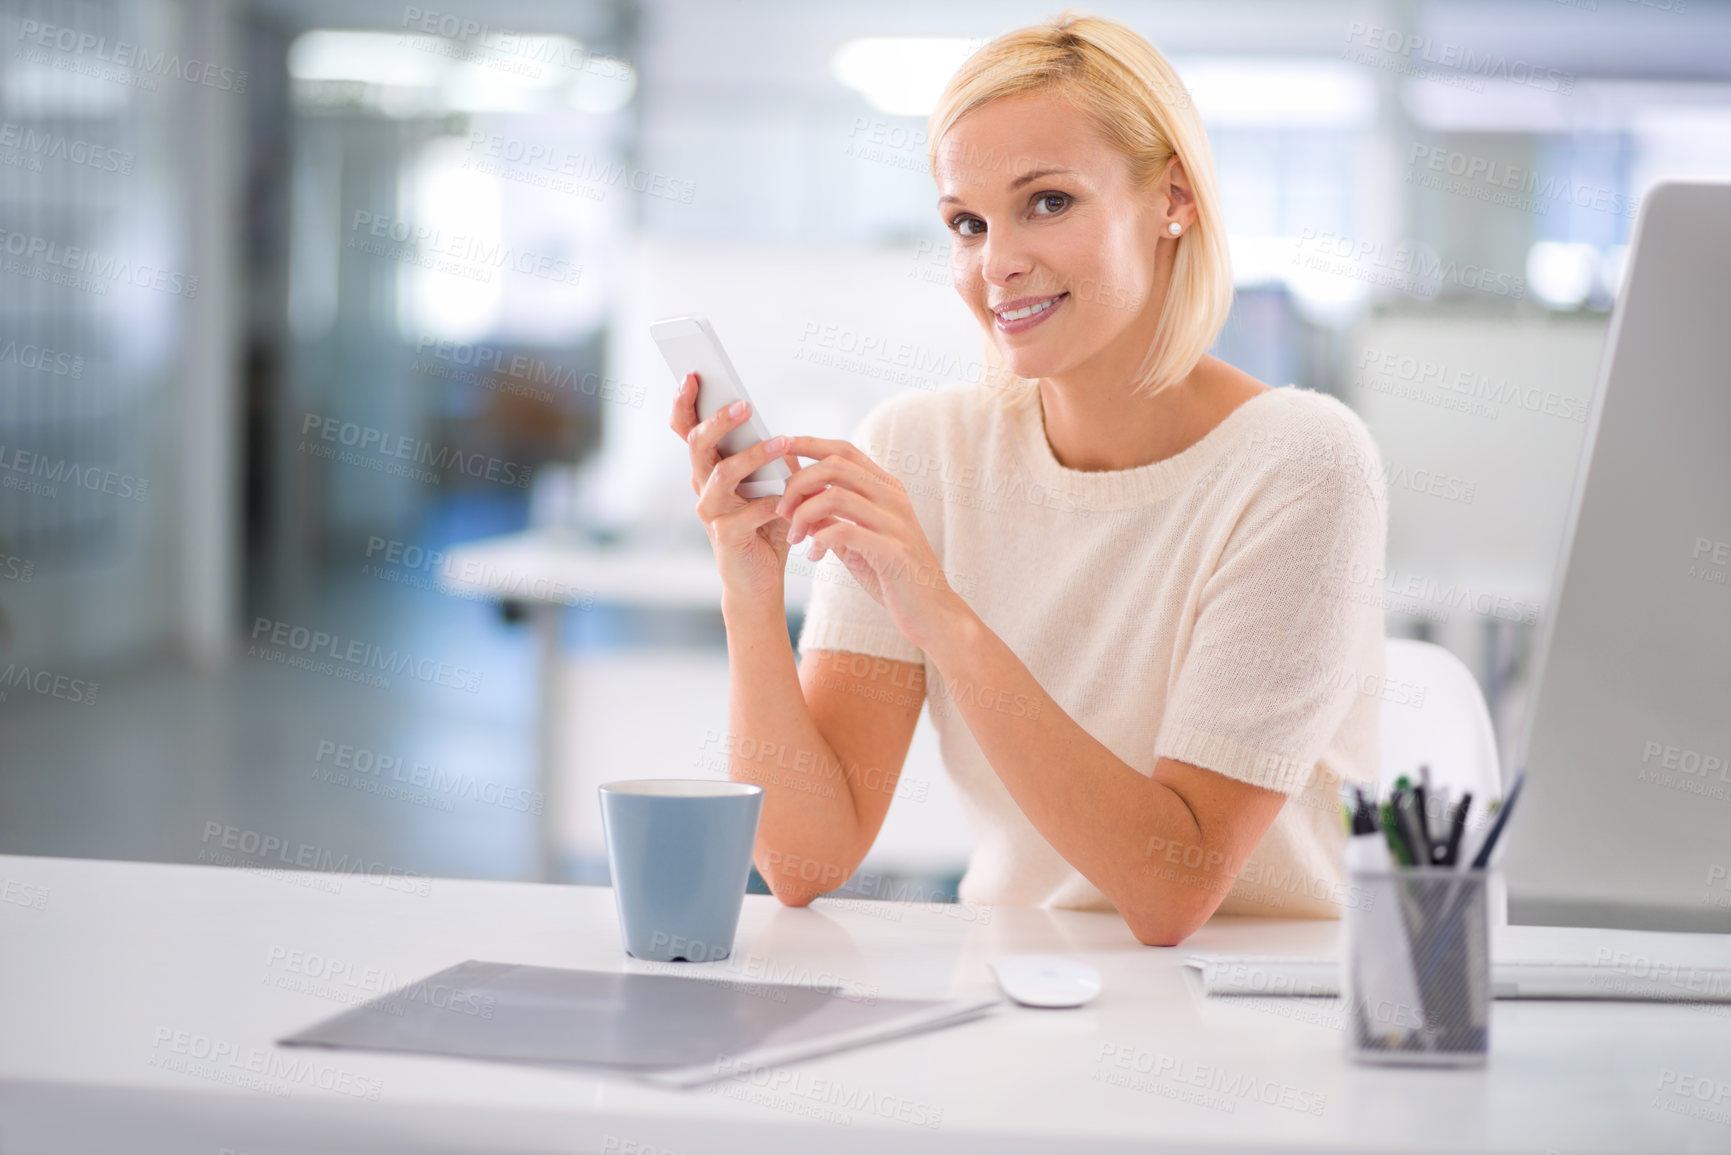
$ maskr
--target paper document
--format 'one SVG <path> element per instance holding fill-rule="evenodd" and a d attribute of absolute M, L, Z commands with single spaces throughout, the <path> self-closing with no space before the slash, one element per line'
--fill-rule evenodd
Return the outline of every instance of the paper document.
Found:
<path fill-rule="evenodd" d="M 552 968 L 470 960 L 279 1040 L 282 1044 L 413 1052 L 577 1068 L 621 1074 L 668 1086 L 694 1086 L 772 1065 L 967 1021 L 1003 1004 L 995 995 L 953 1000 L 862 998 L 837 988 L 737 982 L 694 977 Z"/>

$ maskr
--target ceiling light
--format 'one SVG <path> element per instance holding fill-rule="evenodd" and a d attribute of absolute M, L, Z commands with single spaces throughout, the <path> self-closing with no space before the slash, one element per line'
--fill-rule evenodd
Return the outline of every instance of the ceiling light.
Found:
<path fill-rule="evenodd" d="M 1374 121 L 1377 109 L 1375 83 L 1364 71 L 1334 61 L 1299 58 L 1247 57 L 1195 57 L 1173 60 L 1174 67 L 1205 123 L 1212 127 L 1349 129 L 1367 127 Z"/>
<path fill-rule="evenodd" d="M 1572 309 L 1580 306 L 1592 290 L 1599 273 L 1599 252 L 1593 245 L 1580 243 L 1538 242 L 1529 251 L 1526 267 L 1528 285 L 1543 302 L 1555 308 Z"/>
<path fill-rule="evenodd" d="M 444 74 L 448 59 L 439 49 L 449 50 L 449 42 L 430 36 L 404 36 L 393 33 L 316 30 L 304 33 L 293 42 L 288 53 L 288 72 L 293 79 L 316 81 L 352 81 L 387 86 L 434 87 Z"/>
<path fill-rule="evenodd" d="M 831 74 L 843 84 L 861 93 L 874 109 L 889 116 L 929 116 L 949 78 L 981 42 L 959 38 L 864 38 L 847 41 L 830 57 Z"/>
<path fill-rule="evenodd" d="M 363 102 L 395 116 L 427 115 L 445 111 L 535 113 L 568 106 L 591 112 L 614 112 L 628 104 L 636 89 L 636 73 L 626 61 L 590 54 L 578 40 L 559 35 L 519 36 L 497 43 L 484 39 L 473 43 L 436 36 L 320 29 L 304 33 L 291 44 L 288 61 L 290 76 L 316 90 L 319 85 L 362 86 Z"/>

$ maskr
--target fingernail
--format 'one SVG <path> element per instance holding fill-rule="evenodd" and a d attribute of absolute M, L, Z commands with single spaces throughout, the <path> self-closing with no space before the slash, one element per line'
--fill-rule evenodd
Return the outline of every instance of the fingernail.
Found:
<path fill-rule="evenodd" d="M 796 544 L 803 539 L 804 534 L 795 527 L 790 527 L 785 538 L 789 544 Z"/>
<path fill-rule="evenodd" d="M 787 438 L 784 436 L 777 436 L 766 443 L 766 450 L 773 455 L 779 455 L 784 452 L 787 446 Z"/>
<path fill-rule="evenodd" d="M 729 413 L 734 417 L 744 416 L 747 411 L 748 407 L 747 403 L 743 400 L 735 402 L 729 406 Z"/>

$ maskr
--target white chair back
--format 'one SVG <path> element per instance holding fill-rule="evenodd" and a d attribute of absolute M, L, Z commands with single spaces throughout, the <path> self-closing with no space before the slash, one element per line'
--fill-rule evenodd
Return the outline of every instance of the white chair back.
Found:
<path fill-rule="evenodd" d="M 1385 793 L 1402 774 L 1417 782 L 1419 765 L 1428 765 L 1433 788 L 1446 787 L 1451 798 L 1458 800 L 1466 790 L 1473 794 L 1472 818 L 1483 819 L 1486 804 L 1503 793 L 1500 757 L 1488 707 L 1476 678 L 1460 659 L 1440 645 L 1407 639 L 1388 639 L 1385 648 L 1385 691 L 1381 716 L 1381 780 Z M 1490 895 L 1492 923 L 1506 926 L 1506 890 L 1497 884 Z"/>
<path fill-rule="evenodd" d="M 1498 749 L 1489 711 L 1476 678 L 1460 659 L 1440 645 L 1407 639 L 1389 639 L 1385 646 L 1385 692 L 1381 718 L 1381 776 L 1385 791 L 1402 774 L 1417 780 L 1418 766 L 1428 764 L 1433 784 L 1447 787 L 1455 798 L 1468 789 L 1479 802 L 1501 795 L 1502 783 Z"/>

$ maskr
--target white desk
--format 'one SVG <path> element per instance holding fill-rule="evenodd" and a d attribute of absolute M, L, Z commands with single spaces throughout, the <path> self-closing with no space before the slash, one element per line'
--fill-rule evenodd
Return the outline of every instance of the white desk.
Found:
<path fill-rule="evenodd" d="M 1497 1003 L 1489 1067 L 1467 1072 L 1358 1068 L 1345 1063 L 1329 1003 L 1203 999 L 1178 963 L 1185 951 L 1329 953 L 1336 925 L 1218 918 L 1177 951 L 1138 946 L 1116 916 L 998 908 L 990 911 L 823 901 L 804 911 L 749 897 L 733 962 L 749 975 L 865 984 L 884 996 L 934 996 L 987 988 L 984 960 L 1001 951 L 1072 950 L 1101 967 L 1106 991 L 1093 1005 L 1072 1012 L 1011 1009 L 956 1028 L 790 1065 L 770 1092 L 745 1081 L 681 1093 L 562 1071 L 417 1056 L 275 1048 L 272 1039 L 369 997 L 384 982 L 408 982 L 467 958 L 606 968 L 644 967 L 622 956 L 609 890 L 431 879 L 422 894 L 355 877 L 259 873 L 220 868 L 0 857 L 0 1150 L 7 1154 L 320 1151 L 655 1152 L 698 1155 L 847 1152 L 1324 1151 L 1658 1152 L 1731 1150 L 1731 1123 L 1684 1114 L 1731 1108 L 1660 1089 L 1666 1071 L 1715 1088 L 1731 1080 L 1731 1018 L 1724 1009 L 1682 1005 Z M 1726 938 L 1515 929 L 1519 952 L 1567 949 L 1587 959 L 1605 944 L 1693 962 L 1731 962 Z M 1142 1089 L 1104 1080 L 1103 1046 L 1146 1057 Z M 1184 1079 L 1254 1081 L 1253 1097 L 1224 1096 L 1185 1084 Z M 896 1121 L 897 1106 L 937 1127 Z M 221 1045 L 221 1061 L 195 1055 Z M 828 1109 L 842 1121 L 802 1116 Z"/>
<path fill-rule="evenodd" d="M 526 531 L 465 543 L 449 549 L 439 575 L 442 586 L 455 593 L 492 596 L 532 604 L 578 605 L 595 603 L 670 610 L 720 610 L 722 584 L 709 547 L 600 547 L 572 536 L 548 531 Z M 802 607 L 809 598 L 813 568 L 800 552 L 789 557 L 787 572 L 787 600 L 789 607 Z"/>

